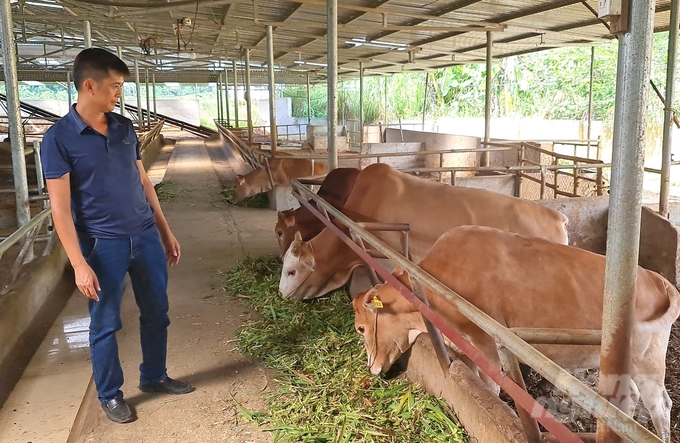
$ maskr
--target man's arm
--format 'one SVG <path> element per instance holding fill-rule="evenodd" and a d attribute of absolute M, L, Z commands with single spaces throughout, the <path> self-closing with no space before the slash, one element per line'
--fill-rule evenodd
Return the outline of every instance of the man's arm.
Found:
<path fill-rule="evenodd" d="M 52 209 L 52 215 L 55 227 L 60 240 L 66 252 L 70 262 L 75 272 L 75 281 L 78 288 L 86 297 L 98 301 L 97 291 L 101 290 L 98 280 L 94 272 L 86 261 L 80 249 L 71 212 L 70 174 L 68 173 L 58 178 L 45 180 L 47 187 Z"/>
<path fill-rule="evenodd" d="M 162 211 L 160 203 L 152 183 L 147 175 L 141 160 L 137 160 L 137 164 L 140 174 L 141 181 L 144 188 L 145 194 L 151 206 L 154 211 L 156 224 L 158 228 L 166 253 L 167 265 L 172 266 L 178 263 L 181 255 L 179 243 L 174 236 Z"/>

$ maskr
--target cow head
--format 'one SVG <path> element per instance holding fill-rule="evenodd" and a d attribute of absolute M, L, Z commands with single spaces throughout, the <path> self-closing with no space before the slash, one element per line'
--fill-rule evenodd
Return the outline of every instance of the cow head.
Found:
<path fill-rule="evenodd" d="M 245 175 L 237 175 L 237 183 L 234 189 L 234 194 L 231 203 L 233 204 L 237 204 L 250 197 L 271 190 L 271 187 L 267 173 L 264 169 L 256 169 Z"/>
<path fill-rule="evenodd" d="M 283 258 L 284 255 L 289 248 L 294 238 L 294 233 L 297 232 L 295 225 L 296 220 L 294 210 L 286 210 L 288 211 L 279 212 L 277 223 L 275 227 L 275 232 L 279 246 L 280 253 L 279 256 Z"/>
<path fill-rule="evenodd" d="M 283 297 L 288 299 L 301 300 L 316 298 L 324 295 L 342 286 L 349 281 L 354 269 L 363 263 L 356 254 L 331 231 L 325 229 L 309 242 L 303 242 L 300 232 L 296 232 L 294 239 L 283 258 L 283 266 L 279 288 Z"/>
<path fill-rule="evenodd" d="M 284 298 L 299 299 L 306 299 L 305 294 L 298 294 L 299 290 L 303 284 L 310 276 L 313 272 L 316 264 L 314 254 L 309 242 L 303 242 L 300 232 L 296 232 L 294 239 L 287 251 L 283 259 L 283 268 L 279 288 L 281 293 Z"/>
<path fill-rule="evenodd" d="M 398 358 L 410 348 L 420 333 L 427 331 L 418 311 L 389 284 L 385 283 L 377 286 L 366 292 L 360 294 L 352 301 L 355 314 L 355 328 L 358 333 L 363 336 L 368 359 L 368 368 L 372 374 L 377 375 L 382 372 L 387 372 Z M 404 272 L 398 269 L 394 272 Z"/>

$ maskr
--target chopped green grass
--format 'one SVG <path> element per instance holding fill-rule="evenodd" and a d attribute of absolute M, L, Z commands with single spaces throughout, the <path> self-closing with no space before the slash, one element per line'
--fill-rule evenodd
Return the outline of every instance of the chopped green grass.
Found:
<path fill-rule="evenodd" d="M 171 180 L 163 181 L 157 184 L 154 188 L 160 202 L 169 202 L 175 200 L 184 194 L 184 191 L 180 188 L 178 184 Z"/>
<path fill-rule="evenodd" d="M 316 443 L 373 442 L 415 443 L 468 442 L 468 437 L 450 407 L 442 400 L 436 398 L 402 378 L 388 380 L 369 374 L 366 365 L 366 356 L 361 337 L 354 331 L 352 307 L 345 291 L 336 291 L 327 297 L 309 302 L 283 300 L 278 292 L 281 263 L 277 257 L 246 258 L 226 274 L 225 289 L 230 297 L 237 297 L 259 313 L 261 318 L 238 331 L 238 346 L 241 352 L 260 358 L 270 367 L 278 371 L 276 376 L 277 386 L 267 397 L 268 412 L 249 411 L 237 404 L 243 416 L 274 433 L 273 442 L 312 442 Z"/>
<path fill-rule="evenodd" d="M 253 208 L 269 208 L 269 201 L 268 197 L 266 193 L 262 193 L 251 197 L 237 204 L 237 206 Z M 221 192 L 222 197 L 227 201 L 231 201 L 233 198 L 233 189 L 223 189 Z"/>

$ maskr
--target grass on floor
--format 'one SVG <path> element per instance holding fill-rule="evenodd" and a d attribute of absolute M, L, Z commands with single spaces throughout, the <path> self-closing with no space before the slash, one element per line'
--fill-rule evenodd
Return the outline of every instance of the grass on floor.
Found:
<path fill-rule="evenodd" d="M 269 208 L 269 202 L 268 197 L 266 193 L 262 193 L 251 197 L 237 204 L 237 206 L 253 208 Z M 233 198 L 233 189 L 223 189 L 221 192 L 222 197 L 227 201 L 231 201 Z"/>
<path fill-rule="evenodd" d="M 345 291 L 336 291 L 328 297 L 308 302 L 282 300 L 278 292 L 281 263 L 277 257 L 246 258 L 226 274 L 225 289 L 230 297 L 238 297 L 261 315 L 261 320 L 252 322 L 238 332 L 238 347 L 241 352 L 260 358 L 270 367 L 277 370 L 275 391 L 267 396 L 267 412 L 249 411 L 238 405 L 244 417 L 273 432 L 273 442 L 303 442 L 326 443 L 356 442 L 433 443 L 470 441 L 455 414 L 445 402 L 432 396 L 402 378 L 387 380 L 370 374 L 366 366 L 366 355 L 361 337 L 354 331 L 352 308 Z"/>
<path fill-rule="evenodd" d="M 166 181 L 163 181 L 154 186 L 157 195 L 160 202 L 170 202 L 175 200 L 181 196 L 185 192 L 174 181 L 170 180 Z"/>

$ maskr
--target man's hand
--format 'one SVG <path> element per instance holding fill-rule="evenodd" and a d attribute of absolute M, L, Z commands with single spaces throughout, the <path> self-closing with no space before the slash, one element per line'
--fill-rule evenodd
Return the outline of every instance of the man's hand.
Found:
<path fill-rule="evenodd" d="M 173 266 L 179 263 L 180 257 L 181 256 L 180 247 L 179 243 L 171 231 L 161 235 L 162 242 L 165 250 L 167 263 L 169 266 Z"/>
<path fill-rule="evenodd" d="M 101 291 L 101 289 L 96 275 L 90 266 L 84 261 L 82 265 L 74 266 L 76 284 L 81 293 L 87 297 L 95 301 L 100 301 L 96 291 Z"/>

